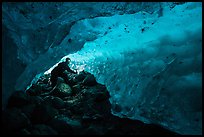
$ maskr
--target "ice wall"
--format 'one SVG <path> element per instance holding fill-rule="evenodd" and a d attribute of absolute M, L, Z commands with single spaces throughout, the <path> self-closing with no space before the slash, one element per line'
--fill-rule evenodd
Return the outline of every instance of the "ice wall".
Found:
<path fill-rule="evenodd" d="M 91 31 L 103 32 L 106 34 L 93 41 L 87 42 L 81 50 L 73 54 L 68 55 L 72 60 L 72 68 L 84 69 L 95 75 L 97 81 L 106 85 L 111 95 L 110 101 L 112 105 L 112 113 L 121 117 L 128 117 L 132 119 L 139 119 L 146 123 L 153 123 L 161 125 L 173 131 L 183 134 L 202 134 L 202 72 L 202 3 L 187 3 L 177 6 L 171 10 L 168 6 L 163 9 L 163 15 L 159 17 L 157 13 L 153 14 L 149 14 L 145 12 L 141 12 L 131 15 L 117 15 L 110 17 L 101 17 L 93 19 L 88 19 L 78 23 L 75 27 L 78 28 L 82 35 L 88 34 Z M 76 35 L 80 34 L 76 31 Z"/>
<path fill-rule="evenodd" d="M 57 62 L 64 56 L 70 53 L 76 52 L 82 48 L 85 42 L 89 40 L 93 40 L 97 38 L 97 33 L 89 34 L 92 36 L 84 37 L 81 35 L 77 35 L 73 36 L 70 34 L 70 30 L 74 24 L 80 21 L 85 19 L 106 16 L 111 16 L 117 14 L 121 15 L 124 14 L 133 14 L 137 12 L 142 10 L 151 13 L 158 11 L 161 7 L 162 3 L 147 2 L 22 2 L 24 3 L 18 2 L 3 2 L 2 5 L 2 20 L 3 24 L 7 27 L 9 31 L 9 35 L 13 40 L 17 49 L 17 57 L 22 63 L 28 65 L 24 71 L 18 79 L 16 83 L 16 90 L 23 90 L 30 83 L 34 76 L 46 70 L 52 66 Z M 174 5 L 176 4 L 170 3 L 168 5 Z M 15 72 L 15 69 L 12 71 Z"/>
<path fill-rule="evenodd" d="M 201 79 L 202 33 L 202 8 L 201 3 L 189 3 L 175 6 L 168 3 L 34 3 L 3 3 L 2 10 L 2 19 L 3 23 L 10 31 L 10 36 L 13 38 L 18 50 L 18 58 L 27 65 L 24 71 L 18 79 L 16 85 L 16 89 L 20 90 L 25 89 L 36 74 L 42 73 L 52 66 L 64 56 L 68 54 L 72 60 L 72 68 L 84 69 L 94 74 L 99 82 L 106 84 L 111 96 L 110 100 L 112 104 L 112 113 L 121 117 L 127 117 L 141 120 L 147 123 L 155 123 L 182 134 L 201 134 L 202 128 L 202 104 Z M 16 65 L 12 71 L 17 72 Z M 71 54 L 79 50 L 79 53 Z"/>
<path fill-rule="evenodd" d="M 82 48 L 86 40 L 93 40 L 97 38 L 94 33 L 89 38 L 78 35 L 74 38 L 69 34 L 71 29 L 74 24 L 81 20 L 103 16 L 111 16 L 117 14 L 133 14 L 142 10 L 151 13 L 161 8 L 162 3 L 142 2 L 2 2 L 2 23 L 5 28 L 7 28 L 7 32 L 2 32 L 2 35 L 7 37 L 2 44 L 2 47 L 7 50 L 2 51 L 7 51 L 15 57 L 3 57 L 4 62 L 3 63 L 3 71 L 4 75 L 2 81 L 4 81 L 2 86 L 3 104 L 6 105 L 8 96 L 16 90 L 24 90 L 29 84 L 35 75 L 42 73 L 52 66 L 64 56 L 70 53 L 76 52 Z M 23 64 L 23 67 L 16 65 L 14 64 Z M 13 53 L 12 49 L 17 50 Z M 172 3 L 168 3 L 171 5 L 176 5 Z M 13 45 L 9 44 L 11 40 Z M 8 65 L 10 68 L 6 68 Z"/>

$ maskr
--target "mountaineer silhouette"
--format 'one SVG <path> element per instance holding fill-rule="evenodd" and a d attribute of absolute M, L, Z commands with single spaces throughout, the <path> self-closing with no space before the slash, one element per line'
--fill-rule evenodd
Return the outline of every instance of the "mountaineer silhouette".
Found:
<path fill-rule="evenodd" d="M 63 78 L 66 83 L 69 84 L 69 81 L 66 73 L 64 72 L 66 71 L 70 73 L 72 73 L 76 74 L 78 72 L 75 72 L 68 67 L 70 66 L 68 66 L 70 62 L 70 58 L 66 58 L 66 61 L 64 62 L 59 63 L 58 66 L 55 67 L 51 72 L 51 79 L 50 77 L 51 84 L 53 88 L 56 86 L 58 78 L 59 77 Z"/>

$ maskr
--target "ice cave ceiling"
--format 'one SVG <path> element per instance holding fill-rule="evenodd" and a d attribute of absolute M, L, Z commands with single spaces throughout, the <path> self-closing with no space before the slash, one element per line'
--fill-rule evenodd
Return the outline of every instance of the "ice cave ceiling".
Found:
<path fill-rule="evenodd" d="M 72 59 L 71 68 L 81 70 L 85 69 L 95 75 L 97 81 L 106 85 L 111 95 L 110 101 L 112 105 L 112 113 L 121 117 L 125 117 L 142 120 L 143 122 L 159 124 L 169 129 L 182 134 L 201 134 L 202 130 L 202 93 L 201 88 L 202 62 L 202 3 L 195 2 L 191 3 L 159 2 L 92 2 L 83 3 L 77 2 L 37 3 L 39 2 L 19 3 L 8 3 L 4 2 L 2 5 L 2 17 L 3 29 L 2 33 L 3 51 L 3 105 L 5 105 L 8 97 L 14 90 L 24 90 L 30 83 L 37 74 L 42 74 L 58 62 L 63 57 L 67 55 Z"/>

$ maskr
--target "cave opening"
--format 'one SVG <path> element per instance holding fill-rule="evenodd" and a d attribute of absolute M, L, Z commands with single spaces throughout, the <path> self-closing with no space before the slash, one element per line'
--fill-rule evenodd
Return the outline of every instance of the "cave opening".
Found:
<path fill-rule="evenodd" d="M 202 2 L 110 2 L 106 3 L 102 2 L 85 3 L 75 2 L 32 2 L 16 3 L 2 2 L 2 21 L 3 25 L 2 40 L 3 66 L 2 110 L 4 118 L 5 132 L 14 131 L 13 134 L 77 134 L 81 135 L 88 134 L 106 135 L 113 134 L 132 134 L 136 135 L 143 134 L 183 134 L 198 135 L 202 134 L 202 11 Z M 66 72 L 66 77 L 74 84 L 69 84 L 59 76 L 56 88 L 50 87 L 51 71 L 68 57 L 72 60 L 68 66 L 78 74 L 71 74 Z M 19 119 L 13 122 L 16 116 Z"/>

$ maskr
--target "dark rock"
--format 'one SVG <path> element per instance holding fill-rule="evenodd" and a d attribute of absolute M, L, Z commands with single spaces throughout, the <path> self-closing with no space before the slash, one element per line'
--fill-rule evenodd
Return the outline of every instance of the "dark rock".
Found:
<path fill-rule="evenodd" d="M 31 134 L 27 129 L 23 129 L 18 133 L 16 134 L 23 135 L 31 135 Z"/>
<path fill-rule="evenodd" d="M 58 113 L 57 109 L 54 108 L 49 105 L 45 104 L 40 104 L 42 105 L 37 105 L 34 109 L 31 115 L 31 119 L 32 123 L 36 124 L 41 123 L 45 123 L 50 120 L 54 118 Z"/>
<path fill-rule="evenodd" d="M 97 84 L 97 83 L 94 76 L 90 74 L 89 73 L 83 81 L 82 84 L 86 86 L 93 86 Z"/>
<path fill-rule="evenodd" d="M 83 88 L 80 84 L 76 84 L 78 85 L 74 85 L 72 88 L 73 92 L 73 94 L 78 94 Z"/>
<path fill-rule="evenodd" d="M 147 125 L 139 121 L 121 118 L 112 115 L 111 110 L 112 109 L 117 112 L 121 112 L 122 108 L 118 105 L 111 106 L 109 99 L 110 95 L 105 86 L 97 83 L 94 76 L 91 73 L 81 72 L 79 75 L 75 74 L 67 73 L 67 77 L 69 78 L 69 81 L 65 80 L 62 81 L 58 80 L 56 88 L 48 94 L 45 93 L 44 95 L 40 94 L 41 97 L 37 96 L 28 96 L 24 97 L 26 94 L 20 95 L 20 97 L 23 96 L 28 104 L 19 105 L 23 113 L 28 116 L 33 124 L 41 124 L 32 126 L 30 124 L 26 126 L 22 126 L 17 128 L 6 128 L 6 131 L 15 129 L 13 133 L 18 134 L 50 135 L 54 135 L 58 134 L 63 135 L 117 135 L 122 135 L 129 134 L 127 135 L 154 134 L 171 134 L 165 131 L 161 128 L 154 125 Z M 37 83 L 43 85 L 42 81 Z M 12 122 L 8 125 L 12 126 Z M 4 120 L 4 126 L 6 123 Z M 43 95 L 43 99 L 41 98 Z"/>
<path fill-rule="evenodd" d="M 81 133 L 81 135 L 104 135 L 103 130 L 103 129 L 96 125 L 92 125 L 90 126 Z"/>
<path fill-rule="evenodd" d="M 39 83 L 32 84 L 32 86 L 27 90 L 26 91 L 27 94 L 31 96 L 39 96 L 37 95 L 43 94 L 47 92 L 51 91 L 52 87 L 49 86 L 49 84 L 45 84 L 41 82 L 37 82 Z"/>
<path fill-rule="evenodd" d="M 26 94 L 31 96 L 35 96 L 39 94 L 35 92 L 35 87 L 31 86 L 30 88 L 26 90 Z"/>
<path fill-rule="evenodd" d="M 107 100 L 109 98 L 109 94 L 106 92 L 100 92 L 96 93 L 96 96 L 94 101 L 97 102 L 99 102 Z"/>
<path fill-rule="evenodd" d="M 64 72 L 66 77 L 67 75 L 67 80 L 64 82 L 70 86 L 72 86 L 76 84 L 77 82 L 74 80 L 76 76 L 79 76 L 76 74 L 72 73 L 65 71 Z"/>
<path fill-rule="evenodd" d="M 60 98 L 58 97 L 48 96 L 44 98 L 45 102 L 43 103 L 45 103 L 52 106 L 57 109 L 60 109 L 64 107 L 65 106 L 64 101 Z"/>
<path fill-rule="evenodd" d="M 62 117 L 64 118 L 60 118 L 58 119 L 66 121 L 67 124 L 71 126 L 74 131 L 75 129 L 75 133 L 77 131 L 78 133 L 78 129 L 81 129 L 82 127 L 82 125 L 80 121 L 78 120 L 73 120 L 67 117 Z"/>
<path fill-rule="evenodd" d="M 32 135 L 57 135 L 58 134 L 57 131 L 56 131 L 50 127 L 46 125 L 42 124 L 37 124 L 39 125 L 34 125 L 30 132 Z"/>
<path fill-rule="evenodd" d="M 68 134 L 72 134 L 73 132 L 73 131 L 72 127 L 68 124 L 67 123 L 66 121 L 55 118 L 53 119 L 50 121 L 49 121 L 48 125 L 58 132 L 60 136 L 61 135 Z"/>
<path fill-rule="evenodd" d="M 92 117 L 88 115 L 83 115 L 82 120 L 82 122 L 88 122 L 92 120 Z"/>
<path fill-rule="evenodd" d="M 41 94 L 42 92 L 43 94 L 43 86 L 39 84 L 35 83 L 37 84 L 32 84 L 32 86 L 27 90 L 26 91 L 27 94 L 31 96 L 36 96 Z"/>
<path fill-rule="evenodd" d="M 49 79 L 51 76 L 51 74 L 46 74 L 42 76 L 38 79 L 37 84 L 45 84 L 46 87 L 48 83 L 49 85 Z"/>
<path fill-rule="evenodd" d="M 72 132 L 74 134 L 79 133 L 77 132 L 82 131 L 80 130 L 84 128 L 83 127 L 80 121 L 81 120 L 78 120 L 74 118 L 75 119 L 71 118 L 70 118 L 64 115 L 60 115 L 56 118 L 54 118 L 56 119 L 48 123 L 50 125 L 55 128 L 57 126 L 52 125 L 55 123 L 56 125 L 58 122 L 58 125 L 65 125 L 66 123 L 66 127 L 65 128 L 69 130 L 66 132 Z M 63 132 L 65 132 L 64 130 Z"/>
<path fill-rule="evenodd" d="M 84 123 L 95 121 L 100 121 L 104 119 L 102 115 L 98 114 L 92 115 L 93 116 L 87 115 L 85 114 L 84 116 L 83 114 L 82 121 Z"/>
<path fill-rule="evenodd" d="M 86 73 L 83 71 L 81 72 L 77 75 L 75 76 L 73 80 L 76 82 L 82 82 L 86 77 Z"/>
<path fill-rule="evenodd" d="M 52 95 L 57 96 L 61 98 L 63 98 L 67 96 L 71 96 L 72 94 L 72 90 L 70 86 L 69 85 L 64 83 L 59 83 L 61 84 L 58 84 L 56 88 L 52 93 Z"/>
<path fill-rule="evenodd" d="M 10 98 L 9 98 L 7 107 L 9 108 L 14 107 L 19 107 L 17 108 L 21 107 L 30 103 L 30 100 L 29 96 L 22 91 L 17 91 L 13 93 Z"/>
<path fill-rule="evenodd" d="M 31 124 L 30 121 L 24 113 L 22 113 L 20 109 L 14 108 L 10 108 L 12 109 L 8 109 L 4 111 L 3 110 L 2 116 L 2 120 L 4 131 L 5 132 L 7 132 L 7 134 L 14 134 L 11 132 L 14 132 L 26 127 L 27 127 Z"/>
<path fill-rule="evenodd" d="M 84 108 L 80 105 L 83 103 L 76 102 L 78 103 L 74 103 L 69 106 L 70 108 L 70 112 L 71 110 L 72 114 L 77 115 L 82 115 L 84 112 Z"/>
<path fill-rule="evenodd" d="M 43 99 L 39 96 L 31 96 L 30 99 L 30 103 L 35 104 L 37 105 L 42 103 L 43 101 Z"/>
<path fill-rule="evenodd" d="M 95 114 L 93 117 L 93 120 L 103 120 L 103 116 L 99 114 Z"/>
<path fill-rule="evenodd" d="M 29 118 L 31 118 L 31 115 L 36 105 L 34 104 L 29 104 L 24 106 L 21 108 L 21 111 Z"/>

